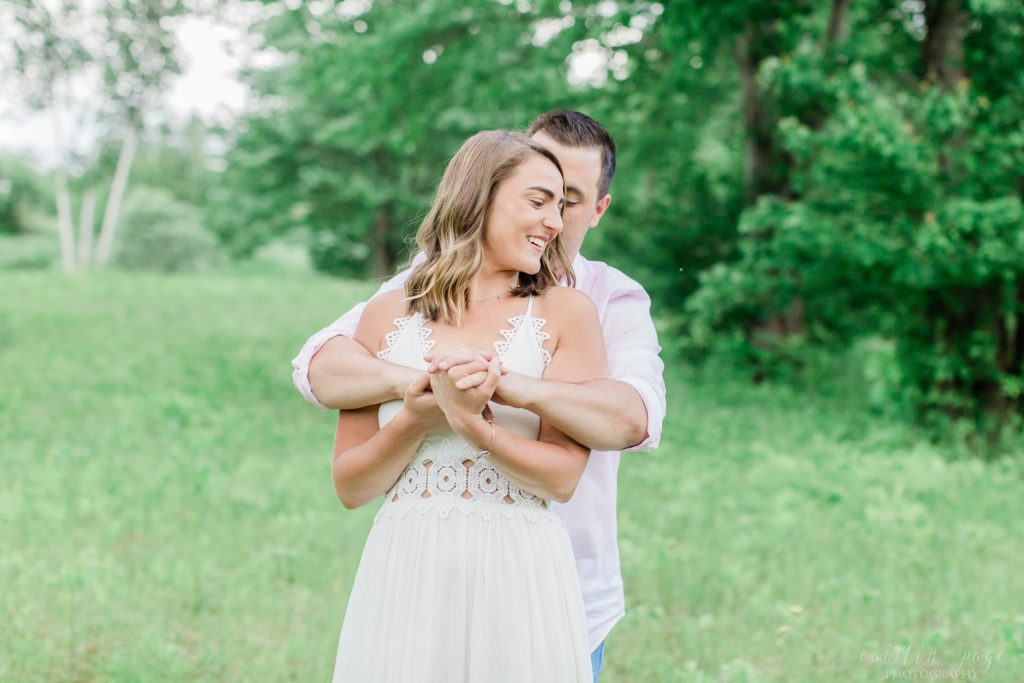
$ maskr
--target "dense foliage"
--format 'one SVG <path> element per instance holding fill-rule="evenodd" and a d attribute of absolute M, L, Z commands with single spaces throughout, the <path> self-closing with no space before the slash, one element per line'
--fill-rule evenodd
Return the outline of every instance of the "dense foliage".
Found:
<path fill-rule="evenodd" d="M 369 11 L 359 12 L 361 3 L 340 3 L 330 12 L 321 4 L 280 11 L 261 26 L 267 49 L 280 56 L 280 66 L 251 75 L 257 98 L 254 110 L 241 124 L 218 195 L 215 225 L 236 253 L 247 253 L 272 236 L 294 228 L 310 229 L 313 259 L 325 272 L 382 275 L 391 272 L 404 253 L 403 240 L 428 202 L 446 160 L 466 137 L 485 127 L 523 126 L 543 105 L 560 97 L 565 83 L 561 70 L 546 68 L 554 54 L 523 39 L 536 16 L 493 2 L 450 2 L 376 2 Z"/>
<path fill-rule="evenodd" d="M 761 193 L 740 218 L 740 258 L 705 271 L 700 288 L 686 306 L 704 335 L 739 330 L 748 349 L 770 347 L 795 334 L 811 341 L 846 340 L 869 331 L 895 337 L 899 376 L 896 393 L 920 418 L 945 426 L 950 419 L 991 433 L 1020 419 L 1024 352 L 1024 216 L 1020 201 L 1024 185 L 1024 76 L 1011 65 L 1024 59 L 1021 40 L 1024 11 L 1018 3 L 922 3 L 916 16 L 878 3 L 851 6 L 851 36 L 822 50 L 818 41 L 803 40 L 793 52 L 765 59 L 758 78 L 774 117 L 775 154 L 785 162 L 786 178 L 773 192 Z M 948 36 L 943 46 L 928 38 L 939 34 Z"/>

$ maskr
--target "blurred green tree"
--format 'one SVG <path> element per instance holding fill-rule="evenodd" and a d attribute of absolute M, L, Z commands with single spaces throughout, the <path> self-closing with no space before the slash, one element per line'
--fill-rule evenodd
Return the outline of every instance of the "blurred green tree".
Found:
<path fill-rule="evenodd" d="M 140 132 L 148 125 L 168 76 L 178 72 L 172 17 L 201 11 L 203 2 L 178 0 L 120 0 L 86 4 L 64 0 L 42 3 L 18 0 L 0 6 L 0 22 L 5 28 L 2 36 L 10 45 L 14 60 L 5 67 L 6 75 L 22 100 L 35 110 L 51 112 L 54 123 L 54 140 L 62 156 L 56 172 L 54 184 L 63 267 L 67 273 L 94 265 L 103 268 L 111 256 L 121 205 L 135 156 Z M 96 168 L 105 144 L 118 143 L 120 150 L 112 178 L 101 177 Z M 69 178 L 80 178 L 83 185 L 76 243 Z M 109 181 L 100 228 L 94 246 L 94 223 L 100 184 Z"/>
<path fill-rule="evenodd" d="M 425 209 L 446 161 L 466 137 L 483 128 L 524 126 L 536 113 L 569 100 L 563 69 L 540 68 L 553 62 L 549 48 L 531 39 L 538 25 L 553 9 L 540 2 L 517 8 L 496 2 L 438 2 L 340 3 L 333 12 L 313 5 L 284 10 L 260 24 L 267 51 L 278 56 L 278 66 L 249 74 L 257 105 L 241 123 L 225 171 L 213 195 L 213 226 L 235 253 L 246 254 L 273 236 L 295 229 L 310 229 L 312 255 L 318 268 L 333 273 L 388 275 L 406 251 L 403 234 Z"/>
<path fill-rule="evenodd" d="M 1020 206 L 1024 160 L 1024 132 L 1019 121 L 1024 102 L 1024 76 L 1013 66 L 1024 62 L 1024 9 L 1018 3 L 927 0 L 921 3 L 872 2 L 849 7 L 854 30 L 823 57 L 812 40 L 802 40 L 794 51 L 762 62 L 758 74 L 779 115 L 774 131 L 791 161 L 789 190 L 764 195 L 740 217 L 740 258 L 708 269 L 701 275 L 701 288 L 687 303 L 697 338 L 735 334 L 752 315 L 787 314 L 798 301 L 805 339 L 843 341 L 872 330 L 895 337 L 901 376 L 900 396 L 922 420 L 943 426 L 952 420 L 993 435 L 1018 421 L 1022 408 L 1022 360 L 1024 356 L 1024 219 Z M 786 328 L 763 329 L 763 337 L 782 339 Z"/>
<path fill-rule="evenodd" d="M 466 136 L 482 128 L 524 126 L 534 115 L 557 106 L 584 110 L 608 126 L 620 147 L 612 210 L 583 251 L 623 267 L 650 288 L 659 310 L 682 314 L 693 346 L 724 344 L 754 363 L 755 378 L 769 375 L 789 348 L 803 344 L 845 344 L 868 333 L 895 339 L 903 401 L 925 420 L 1010 423 L 1021 408 L 1022 306 L 1019 235 L 1023 156 L 1022 7 L 1012 0 L 876 0 L 693 2 L 596 1 L 346 2 L 281 5 L 257 28 L 275 65 L 246 75 L 255 95 L 253 109 L 233 132 L 227 168 L 211 189 L 211 223 L 234 252 L 243 254 L 285 231 L 307 230 L 315 263 L 326 272 L 385 275 L 393 270 L 449 156 Z"/>

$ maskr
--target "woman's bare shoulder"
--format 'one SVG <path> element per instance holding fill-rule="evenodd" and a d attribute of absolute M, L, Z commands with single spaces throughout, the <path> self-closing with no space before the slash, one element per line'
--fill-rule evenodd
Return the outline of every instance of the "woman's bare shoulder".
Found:
<path fill-rule="evenodd" d="M 372 298 L 367 304 L 360 317 L 356 337 L 363 345 L 374 344 L 388 331 L 393 327 L 395 319 L 408 315 L 408 307 L 403 289 L 399 289 L 380 294 Z"/>
<path fill-rule="evenodd" d="M 587 294 L 576 288 L 561 286 L 547 288 L 538 299 L 538 315 L 545 318 L 567 321 L 571 324 L 582 319 L 597 318 L 597 312 L 595 304 Z"/>
<path fill-rule="evenodd" d="M 401 317 L 409 314 L 409 310 L 404 289 L 400 288 L 399 289 L 388 291 L 375 296 L 368 302 L 364 311 L 363 315 L 370 315 L 375 317 L 388 318 Z"/>

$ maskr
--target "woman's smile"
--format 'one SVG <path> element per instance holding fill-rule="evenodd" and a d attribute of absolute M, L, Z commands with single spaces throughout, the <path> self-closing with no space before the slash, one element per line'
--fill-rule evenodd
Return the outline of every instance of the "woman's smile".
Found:
<path fill-rule="evenodd" d="M 538 253 L 542 253 L 547 244 L 548 238 L 542 237 L 541 236 L 531 235 L 526 238 L 531 245 L 537 249 Z"/>

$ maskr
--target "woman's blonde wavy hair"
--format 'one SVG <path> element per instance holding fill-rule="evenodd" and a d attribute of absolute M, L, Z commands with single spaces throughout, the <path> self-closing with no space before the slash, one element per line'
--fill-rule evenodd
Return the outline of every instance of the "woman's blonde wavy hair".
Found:
<path fill-rule="evenodd" d="M 481 265 L 483 234 L 497 188 L 520 165 L 536 154 L 548 158 L 562 172 L 560 163 L 553 153 L 522 134 L 505 130 L 482 131 L 467 140 L 447 165 L 431 208 L 416 234 L 416 242 L 426 256 L 426 261 L 416 267 L 406 283 L 405 291 L 411 309 L 431 321 L 439 319 L 460 326 L 469 304 L 469 284 Z M 575 275 L 560 238 L 556 237 L 543 252 L 540 270 L 535 274 L 520 273 L 517 287 L 511 290 L 516 297 L 537 294 L 558 283 L 561 275 L 571 287 L 575 284 Z"/>

